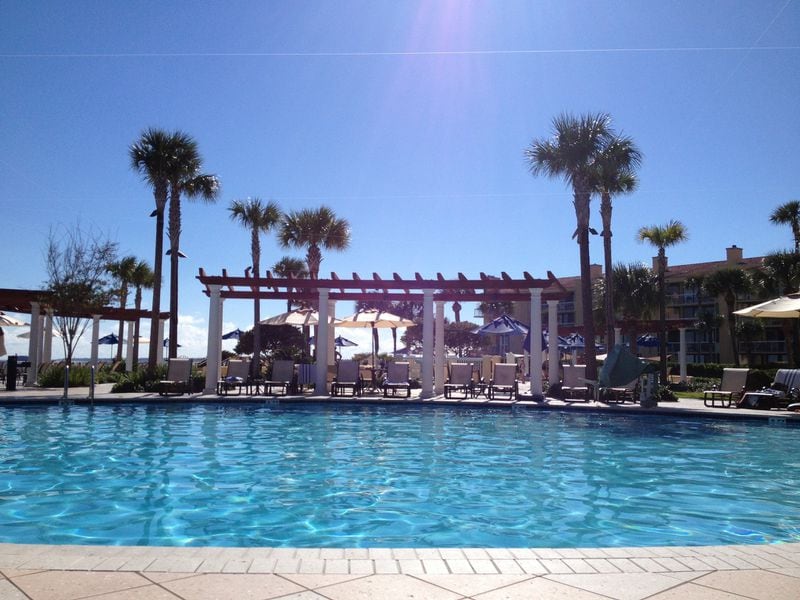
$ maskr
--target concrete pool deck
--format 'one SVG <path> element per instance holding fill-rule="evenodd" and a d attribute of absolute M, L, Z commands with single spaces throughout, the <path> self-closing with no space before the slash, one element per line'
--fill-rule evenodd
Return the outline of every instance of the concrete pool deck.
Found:
<path fill-rule="evenodd" d="M 0 544 L 0 600 L 75 600 L 89 598 L 100 600 L 145 600 L 270 599 L 317 600 L 384 599 L 479 600 L 561 598 L 639 600 L 649 599 L 712 600 L 727 598 L 776 600 L 800 598 L 800 543 L 762 545 L 635 548 L 427 548 L 358 548 L 336 549 L 87 546 Z M 643 409 L 637 405 L 610 405 L 589 403 L 565 403 L 551 398 L 546 404 L 519 402 L 515 406 L 539 409 L 620 411 L 742 418 L 772 418 L 778 424 L 800 417 L 792 412 L 705 408 L 702 401 L 692 400 L 663 404 L 657 409 Z M 154 394 L 111 394 L 109 384 L 96 389 L 95 403 L 262 402 L 265 397 L 231 396 L 225 398 L 197 395 L 163 399 Z M 13 392 L 0 391 L 0 405 L 56 404 L 63 390 L 23 389 Z M 411 402 L 429 405 L 509 406 L 509 402 L 447 401 L 441 397 L 425 400 L 412 397 Z M 328 401 L 327 396 L 280 399 L 287 402 Z M 71 400 L 81 404 L 86 398 L 86 390 L 71 390 Z M 369 397 L 361 401 L 384 402 L 381 398 Z"/>

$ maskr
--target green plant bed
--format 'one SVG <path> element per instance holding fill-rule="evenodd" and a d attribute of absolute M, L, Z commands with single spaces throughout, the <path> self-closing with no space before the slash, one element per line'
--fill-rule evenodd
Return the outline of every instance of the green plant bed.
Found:
<path fill-rule="evenodd" d="M 678 399 L 703 399 L 703 393 L 700 391 L 676 391 L 672 392 L 677 396 Z"/>

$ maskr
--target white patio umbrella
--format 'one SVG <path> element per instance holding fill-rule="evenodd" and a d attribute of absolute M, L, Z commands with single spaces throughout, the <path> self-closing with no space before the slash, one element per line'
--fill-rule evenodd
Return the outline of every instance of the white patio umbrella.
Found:
<path fill-rule="evenodd" d="M 769 300 L 740 310 L 734 311 L 734 314 L 742 316 L 761 318 L 800 318 L 800 293 L 795 293 Z"/>
<path fill-rule="evenodd" d="M 21 321 L 1 311 L 0 312 L 0 326 L 15 327 L 19 327 L 28 326 L 29 324 Z"/>
<path fill-rule="evenodd" d="M 22 333 L 17 335 L 18 338 L 26 339 L 30 339 L 30 331 L 26 331 Z M 61 339 L 62 335 L 59 331 L 54 329 L 52 332 L 53 336 Z"/>
<path fill-rule="evenodd" d="M 260 321 L 260 325 L 287 325 L 304 326 L 317 325 L 319 316 L 317 310 L 306 308 L 301 308 L 274 316 Z"/>
<path fill-rule="evenodd" d="M 352 315 L 341 319 L 335 326 L 340 327 L 350 327 L 371 328 L 373 332 L 372 366 L 375 366 L 375 357 L 376 351 L 374 341 L 374 330 L 380 328 L 390 328 L 395 329 L 416 326 L 415 322 L 401 317 L 385 311 L 381 311 L 377 309 L 366 309 L 359 311 Z"/>

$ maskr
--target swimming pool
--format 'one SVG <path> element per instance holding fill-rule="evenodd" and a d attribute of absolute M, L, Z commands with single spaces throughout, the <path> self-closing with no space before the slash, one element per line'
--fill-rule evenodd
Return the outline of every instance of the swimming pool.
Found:
<path fill-rule="evenodd" d="M 190 546 L 369 547 L 559 547 L 739 544 L 800 540 L 800 429 L 757 422 L 611 414 L 420 406 L 365 406 L 352 404 L 208 405 L 179 404 L 8 408 L 0 410 L 0 542 Z"/>

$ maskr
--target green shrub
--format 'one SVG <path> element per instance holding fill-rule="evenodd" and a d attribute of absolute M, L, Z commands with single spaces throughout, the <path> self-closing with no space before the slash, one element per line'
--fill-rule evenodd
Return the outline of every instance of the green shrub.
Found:
<path fill-rule="evenodd" d="M 40 386 L 45 387 L 61 388 L 64 384 L 65 365 L 58 364 L 49 366 L 39 377 L 38 380 Z M 69 380 L 70 387 L 90 386 L 91 368 L 87 365 L 72 365 L 70 369 Z"/>

